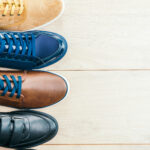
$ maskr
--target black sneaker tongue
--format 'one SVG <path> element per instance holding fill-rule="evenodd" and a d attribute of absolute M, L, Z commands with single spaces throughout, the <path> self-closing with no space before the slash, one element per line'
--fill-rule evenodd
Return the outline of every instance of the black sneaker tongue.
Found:
<path fill-rule="evenodd" d="M 9 141 L 11 134 L 11 118 L 7 116 L 0 116 L 0 145 L 7 145 L 7 144 Z"/>

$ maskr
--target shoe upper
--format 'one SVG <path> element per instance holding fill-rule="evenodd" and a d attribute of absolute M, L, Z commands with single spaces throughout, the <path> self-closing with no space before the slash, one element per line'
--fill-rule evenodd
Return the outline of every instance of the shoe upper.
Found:
<path fill-rule="evenodd" d="M 30 30 L 34 28 L 36 28 L 54 20 L 55 18 L 61 14 L 62 14 L 63 8 L 63 1 L 61 0 L 31 0 L 0 0 L 0 22 L 1 20 L 0 28 L 1 30 L 18 31 L 25 31 Z"/>
<path fill-rule="evenodd" d="M 8 106 L 12 107 L 21 108 L 39 108 L 51 105 L 56 103 L 63 99 L 66 96 L 68 89 L 66 81 L 61 77 L 55 74 L 49 73 L 50 72 L 34 71 L 13 71 L 15 72 L 7 71 L 0 71 L 0 105 Z"/>
<path fill-rule="evenodd" d="M 5 113 L 0 113 L 0 145 L 5 147 L 16 148 L 30 147 L 42 144 L 42 143 L 46 142 L 51 139 L 56 135 L 58 129 L 58 125 L 56 120 L 53 117 L 46 114 L 34 111 L 15 111 L 17 112 Z"/>
<path fill-rule="evenodd" d="M 0 67 L 4 67 L 16 69 L 24 69 L 28 70 L 40 68 L 50 65 L 56 62 L 62 58 L 65 54 L 67 50 L 67 43 L 65 39 L 61 36 L 58 34 L 49 32 L 39 31 L 29 31 L 27 32 L 0 32 Z"/>

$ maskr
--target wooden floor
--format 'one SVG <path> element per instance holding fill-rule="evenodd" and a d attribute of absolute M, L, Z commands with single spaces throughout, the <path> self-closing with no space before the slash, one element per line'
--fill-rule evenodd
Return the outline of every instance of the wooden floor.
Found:
<path fill-rule="evenodd" d="M 128 149 L 133 150 L 149 150 L 150 148 L 150 1 L 148 0 L 66 0 L 66 6 L 64 15 L 54 23 L 41 29 L 60 33 L 68 40 L 69 46 L 68 52 L 64 59 L 52 66 L 43 69 L 60 74 L 67 78 L 70 83 L 70 92 L 67 98 L 57 104 L 47 108 L 38 110 L 52 115 L 59 121 L 59 131 L 57 136 L 49 142 L 34 149 L 37 150 L 120 150 L 124 150 Z M 10 111 L 15 109 L 4 107 L 0 107 L 1 111 Z"/>

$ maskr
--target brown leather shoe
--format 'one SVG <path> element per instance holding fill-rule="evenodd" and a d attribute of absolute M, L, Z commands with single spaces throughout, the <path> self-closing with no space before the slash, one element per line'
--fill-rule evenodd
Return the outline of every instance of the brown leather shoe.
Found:
<path fill-rule="evenodd" d="M 55 74 L 47 72 L 37 71 L 28 71 L 30 72 L 22 71 L 0 71 L 0 105 L 9 106 L 19 108 L 39 108 L 51 105 L 56 103 L 61 100 L 66 96 L 68 89 L 68 87 L 66 81 L 61 77 Z"/>
<path fill-rule="evenodd" d="M 64 6 L 64 4 L 63 0 L 0 0 L 0 29 L 2 30 L 21 31 L 34 29 L 45 24 L 50 23 L 56 19 L 56 18 L 62 14 Z"/>

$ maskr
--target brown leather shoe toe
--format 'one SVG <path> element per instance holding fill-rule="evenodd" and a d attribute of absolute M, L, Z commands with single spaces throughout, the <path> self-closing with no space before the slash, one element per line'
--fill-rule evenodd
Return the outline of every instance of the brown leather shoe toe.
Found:
<path fill-rule="evenodd" d="M 39 108 L 51 105 L 56 103 L 63 99 L 66 95 L 68 90 L 68 87 L 66 81 L 61 77 L 55 74 L 47 72 L 37 71 L 28 71 L 30 72 L 22 71 L 13 71 L 15 72 L 7 71 L 0 71 L 0 105 L 2 105 L 20 108 Z"/>

